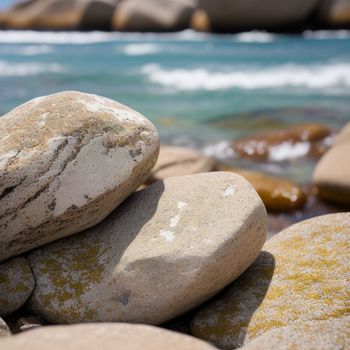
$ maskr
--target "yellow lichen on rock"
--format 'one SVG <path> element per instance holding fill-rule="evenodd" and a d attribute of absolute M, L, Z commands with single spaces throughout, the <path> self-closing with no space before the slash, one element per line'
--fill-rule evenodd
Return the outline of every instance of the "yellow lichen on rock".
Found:
<path fill-rule="evenodd" d="M 350 311 L 350 292 L 348 287 L 350 283 L 349 245 L 350 231 L 350 213 L 341 213 L 314 218 L 295 225 L 283 231 L 266 243 L 261 254 L 251 268 L 232 284 L 227 293 L 198 312 L 193 319 L 191 328 L 194 335 L 212 342 L 222 347 L 228 348 L 237 347 L 250 340 L 272 329 L 289 325 L 296 322 L 312 320 L 325 320 L 346 316 Z"/>
<path fill-rule="evenodd" d="M 0 264 L 0 316 L 5 316 L 17 310 L 23 305 L 30 295 L 33 290 L 35 284 L 33 275 L 26 259 L 22 257 L 18 257 L 7 261 Z"/>

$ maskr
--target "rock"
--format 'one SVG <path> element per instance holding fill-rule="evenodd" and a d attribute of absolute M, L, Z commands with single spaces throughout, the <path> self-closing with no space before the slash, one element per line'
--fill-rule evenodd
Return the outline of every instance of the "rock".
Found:
<path fill-rule="evenodd" d="M 343 318 L 326 320 L 317 320 L 294 323 L 289 326 L 271 330 L 258 337 L 241 349 L 244 350 L 290 350 L 294 349 L 309 350 L 350 349 L 350 317 L 348 316 Z"/>
<path fill-rule="evenodd" d="M 147 178 L 157 159 L 159 143 L 157 133 L 153 125 L 143 116 L 123 105 L 103 97 L 77 92 L 63 92 L 32 100 L 22 105 L 0 118 L 0 261 L 65 236 L 78 232 L 95 225 L 103 219 Z"/>
<path fill-rule="evenodd" d="M 141 349 L 146 350 L 161 350 L 165 349 L 174 350 L 214 350 L 214 347 L 202 341 L 190 336 L 177 333 L 153 326 L 118 323 L 95 323 L 87 324 L 59 326 L 50 326 L 23 333 L 12 337 L 0 340 L 0 348 L 8 350 L 23 350 L 24 348 L 28 350 L 63 350 L 75 350 L 79 349 L 90 350 L 102 349 L 107 350 L 137 350 Z"/>
<path fill-rule="evenodd" d="M 318 163 L 313 174 L 313 182 L 317 188 L 320 197 L 326 200 L 342 205 L 350 205 L 350 160 L 349 156 L 350 148 L 350 124 L 349 123 L 337 137 L 333 146 L 321 159 Z"/>
<path fill-rule="evenodd" d="M 341 144 L 341 143 L 350 142 L 350 122 L 348 123 L 347 123 L 336 137 L 334 141 L 334 146 Z"/>
<path fill-rule="evenodd" d="M 26 259 L 22 257 L 18 257 L 7 261 L 0 264 L 0 316 L 5 316 L 19 309 L 25 302 L 33 291 L 35 283 L 32 272 Z"/>
<path fill-rule="evenodd" d="M 29 304 L 30 309 L 52 323 L 69 323 L 97 321 L 116 321 L 160 324 L 202 303 L 241 274 L 256 258 L 265 240 L 266 232 L 266 213 L 263 204 L 251 185 L 237 174 L 218 172 L 171 178 L 156 183 L 133 194 L 113 213 L 99 225 L 85 232 L 59 241 L 36 250 L 28 256 L 36 281 L 36 287 Z"/>
<path fill-rule="evenodd" d="M 27 316 L 25 317 L 20 317 L 16 322 L 15 326 L 16 332 L 14 333 L 18 333 L 36 328 L 43 326 L 43 325 L 41 321 L 38 317 L 31 316 Z"/>
<path fill-rule="evenodd" d="M 113 17 L 112 24 L 113 28 L 120 31 L 134 31 L 145 32 L 149 31 L 153 32 L 174 31 L 183 30 L 188 28 L 193 12 L 194 12 L 195 0 L 147 0 L 146 2 L 142 0 L 128 0 L 120 3 Z"/>
<path fill-rule="evenodd" d="M 342 213 L 321 216 L 293 225 L 267 241 L 262 252 L 254 263 L 238 280 L 231 284 L 227 292 L 208 305 L 202 308 L 192 320 L 191 329 L 192 334 L 200 338 L 205 339 L 223 348 L 229 348 L 238 347 L 246 343 L 270 330 L 299 323 L 303 321 L 324 320 L 343 317 L 349 313 L 349 279 L 350 263 L 349 259 L 350 239 L 350 213 Z"/>
<path fill-rule="evenodd" d="M 336 28 L 350 28 L 350 4 L 348 0 L 331 0 L 327 1 L 322 1 L 315 15 L 317 24 L 326 27 L 335 29 Z"/>
<path fill-rule="evenodd" d="M 165 179 L 171 177 L 189 175 L 212 171 L 214 169 L 215 161 L 211 158 L 205 156 L 197 152 L 197 151 L 185 148 L 161 145 L 158 159 L 149 179 L 148 178 L 148 183 L 152 183 L 156 181 Z"/>
<path fill-rule="evenodd" d="M 318 0 L 290 0 L 286 1 L 270 0 L 261 1 L 257 0 L 198 0 L 198 11 L 193 15 L 203 19 L 200 20 L 192 19 L 193 29 L 200 30 L 209 28 L 213 31 L 224 32 L 232 32 L 256 29 L 275 30 L 280 29 L 297 28 L 305 24 L 309 16 L 318 4 Z M 207 24 L 203 27 L 202 25 L 196 26 L 196 23 Z"/>
<path fill-rule="evenodd" d="M 118 0 L 30 0 L 17 3 L 1 14 L 0 19 L 0 27 L 10 29 L 37 29 L 54 30 L 101 29 L 111 29 L 111 20 L 117 4 Z"/>
<path fill-rule="evenodd" d="M 269 160 L 278 161 L 286 159 L 286 157 L 305 156 L 319 148 L 319 142 L 325 139 L 330 133 L 329 128 L 321 124 L 299 124 L 287 128 L 266 132 L 236 140 L 233 143 L 233 148 L 240 156 L 245 157 L 254 158 L 262 160 L 268 159 Z"/>
<path fill-rule="evenodd" d="M 10 329 L 9 328 L 5 322 L 1 317 L 0 320 L 0 338 L 11 335 Z"/>
<path fill-rule="evenodd" d="M 244 177 L 255 189 L 258 193 L 268 211 L 277 212 L 284 212 L 301 208 L 305 203 L 307 198 L 305 193 L 299 186 L 288 180 L 279 177 L 273 176 L 260 172 L 245 169 L 233 168 L 224 164 L 218 164 L 217 169 L 221 171 L 232 171 Z"/>

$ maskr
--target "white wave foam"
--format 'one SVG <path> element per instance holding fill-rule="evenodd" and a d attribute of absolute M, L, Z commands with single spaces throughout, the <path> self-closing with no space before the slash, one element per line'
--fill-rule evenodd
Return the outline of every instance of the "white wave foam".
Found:
<path fill-rule="evenodd" d="M 246 43 L 267 43 L 272 42 L 276 39 L 276 35 L 269 33 L 258 31 L 253 31 L 249 32 L 245 32 L 234 35 L 234 39 L 239 42 Z"/>
<path fill-rule="evenodd" d="M 59 64 L 55 63 L 25 62 L 27 63 L 13 63 L 4 61 L 0 61 L 0 77 L 15 77 L 32 76 L 45 73 L 59 73 L 65 70 L 63 66 Z"/>
<path fill-rule="evenodd" d="M 7 47 L 2 53 L 21 56 L 28 56 L 45 55 L 53 52 L 53 48 L 51 46 L 47 45 L 36 45 L 16 46 L 12 46 Z"/>
<path fill-rule="evenodd" d="M 310 149 L 310 144 L 306 142 L 299 142 L 294 144 L 289 142 L 284 142 L 278 145 L 270 147 L 269 157 L 269 160 L 274 161 L 280 161 L 297 158 L 305 156 L 309 153 Z"/>
<path fill-rule="evenodd" d="M 267 68 L 249 68 L 217 72 L 213 72 L 203 68 L 191 69 L 165 69 L 156 64 L 151 64 L 145 65 L 142 69 L 142 73 L 147 76 L 150 82 L 178 90 L 216 90 L 233 88 L 250 89 L 260 89 L 288 87 L 300 87 L 314 89 L 321 89 L 339 87 L 350 87 L 350 64 L 346 63 L 335 63 L 333 64 L 306 66 L 299 66 L 290 64 Z"/>
<path fill-rule="evenodd" d="M 123 53 L 129 56 L 139 56 L 150 55 L 158 52 L 162 49 L 157 45 L 150 43 L 134 43 L 136 44 L 131 44 L 124 46 L 121 50 Z"/>
<path fill-rule="evenodd" d="M 320 40 L 331 39 L 349 39 L 350 37 L 350 31 L 348 30 L 324 30 L 314 31 L 308 30 L 303 33 L 303 37 L 307 39 L 316 39 Z"/>

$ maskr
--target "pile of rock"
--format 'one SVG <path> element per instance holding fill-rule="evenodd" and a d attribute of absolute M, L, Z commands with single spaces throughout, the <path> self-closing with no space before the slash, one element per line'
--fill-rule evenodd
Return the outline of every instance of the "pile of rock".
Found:
<path fill-rule="evenodd" d="M 5 322 L 0 317 L 0 349 L 39 349 L 114 348 L 116 343 L 120 349 L 215 349 L 210 344 L 194 338 L 151 326 L 132 324 L 136 323 L 159 325 L 199 306 L 191 324 L 191 334 L 222 347 L 230 348 L 247 344 L 247 349 L 269 349 L 277 346 L 277 339 L 284 339 L 287 348 L 304 340 L 309 348 L 334 342 L 345 349 L 348 345 L 348 303 L 348 294 L 350 214 L 346 213 L 320 217 L 292 226 L 265 243 L 267 231 L 267 215 L 263 201 L 273 207 L 294 205 L 296 192 L 291 183 L 280 181 L 277 196 L 267 199 L 264 184 L 273 192 L 274 177 L 268 181 L 254 173 L 241 171 L 242 177 L 230 169 L 220 169 L 213 159 L 178 147 L 163 146 L 158 160 L 159 141 L 156 129 L 145 117 L 125 106 L 103 97 L 77 92 L 63 92 L 29 101 L 0 118 L 0 314 L 15 332 L 38 328 L 12 338 Z M 21 308 L 38 317 L 13 316 Z M 349 134 L 346 128 L 338 138 L 335 147 Z M 200 306 L 213 296 L 217 299 L 206 306 Z M 101 322 L 87 325 L 69 325 L 84 322 Z M 41 327 L 45 323 L 68 325 Z M 284 191 L 291 194 L 290 202 L 284 197 Z M 217 294 L 230 284 L 226 294 Z M 313 330 L 323 335 L 316 338 L 312 335 Z M 138 189 L 143 182 L 147 184 L 143 190 Z M 107 322 L 129 322 L 124 324 Z"/>
<path fill-rule="evenodd" d="M 182 30 L 190 28 L 200 31 L 233 32 L 257 29 L 275 31 L 296 31 L 308 28 L 341 28 L 350 26 L 350 3 L 346 0 L 288 0 L 282 1 L 274 0 L 163 0 L 24 0 L 0 14 L 0 27 L 8 29 L 74 30 L 107 30 L 153 32 L 161 32 Z"/>

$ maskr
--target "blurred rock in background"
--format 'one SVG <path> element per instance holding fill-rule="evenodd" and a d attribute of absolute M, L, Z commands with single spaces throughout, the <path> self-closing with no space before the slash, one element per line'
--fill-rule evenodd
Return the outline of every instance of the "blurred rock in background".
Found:
<path fill-rule="evenodd" d="M 116 30 L 120 31 L 159 32 L 177 31 L 191 28 L 198 31 L 221 32 L 236 32 L 256 29 L 261 30 L 296 32 L 306 29 L 328 28 L 333 29 L 350 28 L 350 0 L 256 0 L 112 0 L 24 0 L 16 2 L 12 7 L 0 13 L 0 27 L 4 29 L 76 30 Z"/>

